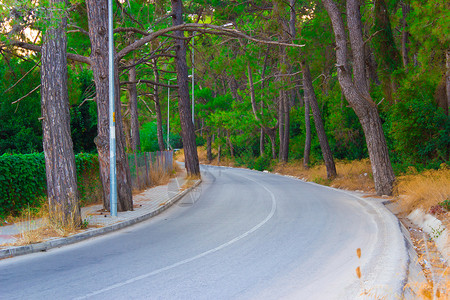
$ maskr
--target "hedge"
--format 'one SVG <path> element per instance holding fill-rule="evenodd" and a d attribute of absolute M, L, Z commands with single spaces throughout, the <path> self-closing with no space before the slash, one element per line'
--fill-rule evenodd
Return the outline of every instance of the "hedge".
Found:
<path fill-rule="evenodd" d="M 0 219 L 3 219 L 10 215 L 15 216 L 19 214 L 22 210 L 28 207 L 38 207 L 42 202 L 46 200 L 46 188 L 45 159 L 43 153 L 36 153 L 32 154 L 5 154 L 0 157 Z M 79 153 L 75 158 L 77 168 L 78 186 L 80 197 L 80 205 L 99 202 L 101 199 L 101 184 L 99 179 L 98 162 L 98 156 L 95 154 L 89 154 Z"/>

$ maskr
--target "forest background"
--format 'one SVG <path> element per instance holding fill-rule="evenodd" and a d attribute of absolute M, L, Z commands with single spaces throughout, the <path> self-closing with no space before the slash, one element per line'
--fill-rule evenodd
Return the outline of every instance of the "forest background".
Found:
<path fill-rule="evenodd" d="M 319 117 L 334 160 L 347 163 L 367 159 L 369 155 L 363 128 L 353 106 L 347 102 L 339 81 L 336 51 L 337 45 L 330 17 L 324 5 L 327 1 L 213 1 L 184 1 L 184 23 L 214 24 L 223 30 L 237 30 L 251 36 L 280 43 L 257 43 L 239 36 L 224 34 L 219 30 L 211 35 L 201 28 L 184 32 L 184 43 L 188 49 L 187 61 L 191 75 L 190 97 L 195 99 L 194 124 L 197 146 L 205 147 L 205 161 L 233 159 L 235 164 L 261 170 L 276 168 L 278 162 L 295 164 L 307 168 L 321 164 L 324 158 L 317 125 Z M 397 177 L 432 169 L 448 173 L 450 152 L 450 12 L 449 2 L 441 0 L 377 0 L 360 2 L 363 40 L 365 78 L 370 96 L 378 111 L 394 172 Z M 40 53 L 28 45 L 41 45 L 46 26 L 41 10 L 31 1 L 3 1 L 1 11 L 4 18 L 0 62 L 0 154 L 4 160 L 18 154 L 41 153 L 43 149 L 40 92 Z M 174 36 L 169 32 L 127 53 L 119 61 L 120 98 L 127 152 L 183 148 L 177 93 Z M 96 90 L 93 71 L 87 64 L 76 60 L 68 60 L 68 88 L 70 111 L 70 126 L 74 152 L 96 154 L 97 119 Z M 167 1 L 140 1 L 115 1 L 115 46 L 118 53 L 139 39 L 171 25 L 171 3 Z M 61 9 L 67 17 L 67 52 L 87 57 L 92 56 L 86 2 L 74 1 Z M 346 9 L 344 1 L 334 1 L 342 13 Z M 301 47 L 289 47 L 283 44 L 305 45 Z M 365 176 L 372 178 L 370 167 Z M 9 174 L 0 174 L 1 180 Z"/>

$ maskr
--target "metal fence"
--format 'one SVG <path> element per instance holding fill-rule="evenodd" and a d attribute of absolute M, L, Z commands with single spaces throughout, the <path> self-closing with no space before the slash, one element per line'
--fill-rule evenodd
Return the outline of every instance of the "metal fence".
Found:
<path fill-rule="evenodd" d="M 166 176 L 173 170 L 173 151 L 158 151 L 156 152 L 144 152 L 128 154 L 128 161 L 130 168 L 132 187 L 133 190 L 141 190 L 156 184 L 159 178 Z"/>

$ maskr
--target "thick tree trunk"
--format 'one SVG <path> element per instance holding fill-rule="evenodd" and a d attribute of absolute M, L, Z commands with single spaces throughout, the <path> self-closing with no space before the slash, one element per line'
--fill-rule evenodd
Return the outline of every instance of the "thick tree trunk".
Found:
<path fill-rule="evenodd" d="M 194 125 L 192 122 L 192 117 L 190 109 L 190 105 L 188 81 L 188 72 L 186 60 L 186 48 L 184 42 L 184 36 L 182 31 L 177 31 L 173 34 L 180 39 L 176 39 L 176 63 L 179 101 L 179 109 L 181 128 L 181 132 L 185 157 L 185 164 L 188 175 L 200 175 L 200 170 L 195 137 Z M 179 25 L 183 24 L 183 8 L 181 0 L 171 0 L 172 6 L 172 13 L 173 25 Z"/>
<path fill-rule="evenodd" d="M 303 86 L 306 100 L 307 98 L 312 110 L 314 118 L 315 126 L 321 148 L 327 171 L 327 178 L 330 179 L 337 176 L 336 169 L 334 161 L 325 131 L 323 124 L 322 117 L 320 112 L 315 94 L 312 83 L 312 80 L 310 72 L 309 67 L 306 62 L 303 61 L 301 64 L 303 76 Z"/>
<path fill-rule="evenodd" d="M 89 35 L 91 43 L 91 55 L 93 75 L 96 88 L 96 97 L 98 117 L 98 134 L 95 140 L 99 157 L 100 171 L 100 176 L 103 188 L 103 203 L 106 210 L 110 209 L 109 195 L 110 193 L 110 182 L 109 173 L 110 169 L 109 160 L 110 151 L 109 146 L 109 117 L 108 68 L 108 37 L 107 32 L 108 24 L 107 19 L 108 15 L 107 4 L 106 0 L 86 0 L 89 28 Z M 117 207 L 118 211 L 133 210 L 131 187 L 131 179 L 127 157 L 125 151 L 125 145 L 121 112 L 121 108 L 120 93 L 116 92 L 115 110 L 116 114 L 115 118 L 116 122 L 116 153 L 117 175 L 118 202 Z M 115 79 L 116 91 L 119 91 L 118 72 L 117 63 L 115 69 Z"/>
<path fill-rule="evenodd" d="M 141 150 L 140 140 L 139 127 L 138 115 L 137 100 L 136 75 L 136 69 L 134 65 L 129 70 L 129 81 L 132 82 L 128 84 L 129 99 L 130 107 L 130 126 L 131 146 L 133 152 L 137 152 Z M 134 58 L 131 62 L 131 66 L 135 64 Z"/>
<path fill-rule="evenodd" d="M 311 140 L 311 136 L 310 115 L 310 106 L 308 97 L 304 97 L 305 119 L 305 143 L 304 150 L 303 165 L 305 169 L 309 169 L 310 158 Z"/>
<path fill-rule="evenodd" d="M 156 84 L 154 87 L 154 94 L 155 110 L 157 118 L 157 135 L 158 143 L 160 151 L 164 151 L 165 147 L 164 146 L 163 132 L 162 123 L 162 116 L 160 103 L 159 98 L 159 88 Z M 154 62 L 154 69 L 155 82 L 159 84 L 159 74 L 157 70 L 157 64 L 155 60 Z"/>
<path fill-rule="evenodd" d="M 353 69 L 354 83 L 348 59 L 346 34 L 342 15 L 336 4 L 333 0 L 322 0 L 323 3 L 330 17 L 335 35 L 338 78 L 343 92 L 347 100 L 353 108 L 361 123 L 365 135 L 374 178 L 376 191 L 380 195 L 384 194 L 388 195 L 392 195 L 395 178 L 389 156 L 386 142 L 376 105 L 370 97 L 366 83 L 364 65 L 364 57 L 361 18 L 358 0 L 347 0 L 347 21 L 353 57 Z"/>
<path fill-rule="evenodd" d="M 378 77 L 378 73 L 376 60 L 374 56 L 373 50 L 371 48 L 367 43 L 364 48 L 365 48 L 366 65 L 367 73 L 368 80 L 378 85 L 381 83 Z"/>
<path fill-rule="evenodd" d="M 43 121 L 43 145 L 45 156 L 48 201 L 50 218 L 53 223 L 65 229 L 80 227 L 81 222 L 81 215 L 78 201 L 77 178 L 75 161 L 71 136 L 69 105 L 67 85 L 67 60 L 66 56 L 67 42 L 65 31 L 67 24 L 67 18 L 62 18 L 57 24 L 53 24 L 45 33 L 41 57 L 41 105 Z M 49 5 L 53 6 L 63 1 L 55 1 L 51 0 Z"/>

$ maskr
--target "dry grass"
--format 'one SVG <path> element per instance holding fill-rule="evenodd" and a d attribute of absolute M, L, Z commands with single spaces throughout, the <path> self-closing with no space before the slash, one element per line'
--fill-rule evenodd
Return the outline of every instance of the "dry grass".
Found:
<path fill-rule="evenodd" d="M 176 161 L 177 160 L 174 160 L 172 166 L 172 171 L 173 175 L 175 175 L 179 173 L 180 171 L 181 173 L 181 169 L 180 167 Z"/>
<path fill-rule="evenodd" d="M 201 175 L 199 173 L 198 175 L 194 175 L 190 174 L 192 175 L 187 175 L 186 178 L 187 181 L 196 181 L 201 179 Z"/>
<path fill-rule="evenodd" d="M 444 263 L 443 263 L 437 250 L 433 242 L 429 240 L 424 236 L 419 240 L 412 238 L 413 241 L 417 248 L 419 263 L 422 267 L 423 273 L 427 279 L 426 281 L 418 283 L 410 283 L 404 288 L 410 288 L 421 299 L 450 299 L 450 276 L 448 266 Z"/>
<path fill-rule="evenodd" d="M 204 164 L 220 166 L 227 166 L 232 167 L 236 166 L 236 165 L 235 161 L 231 158 L 226 157 L 222 156 L 220 161 L 219 163 L 217 155 L 217 151 L 216 149 L 212 149 L 213 158 L 212 162 L 207 159 L 207 152 L 205 148 L 206 147 L 201 146 L 197 147 L 197 152 L 200 164 Z M 181 150 L 177 151 L 174 157 L 176 161 L 181 162 L 185 162 L 184 151 L 182 148 Z"/>
<path fill-rule="evenodd" d="M 421 208 L 427 212 L 433 207 L 446 200 L 450 200 L 450 168 L 444 165 L 438 170 L 428 170 L 419 174 L 412 168 L 410 174 L 402 176 L 398 178 L 396 187 L 398 195 L 402 195 L 400 203 L 402 210 L 409 213 L 410 212 L 417 208 Z"/>
<path fill-rule="evenodd" d="M 179 150 L 175 152 L 174 151 L 173 157 L 174 155 L 174 161 L 183 162 L 185 161 L 184 150 L 185 149 L 181 149 Z"/>
<path fill-rule="evenodd" d="M 200 163 L 205 163 L 203 164 L 209 163 L 209 160 L 207 158 L 207 149 L 206 151 L 205 147 L 197 147 L 198 158 L 199 158 Z"/>
<path fill-rule="evenodd" d="M 374 186 L 370 162 L 367 158 L 362 160 L 348 161 L 336 161 L 336 167 L 338 176 L 331 180 L 327 179 L 326 170 L 325 165 L 316 165 L 309 169 L 304 169 L 302 161 L 294 161 L 287 163 L 278 163 L 274 168 L 274 172 L 285 175 L 289 175 L 298 177 L 308 181 L 312 181 L 317 183 L 334 187 L 355 190 L 360 190 L 368 192 L 374 192 Z"/>
<path fill-rule="evenodd" d="M 69 222 L 63 226 L 54 222 L 52 222 L 49 213 L 48 203 L 44 202 L 38 211 L 33 211 L 28 208 L 22 212 L 20 216 L 15 218 L 14 221 L 20 230 L 20 234 L 16 235 L 17 241 L 9 245 L 14 246 L 19 246 L 39 243 L 49 238 L 56 237 L 65 237 L 77 232 L 80 226 L 74 222 Z"/>
<path fill-rule="evenodd" d="M 170 179 L 170 173 L 165 170 L 162 168 L 154 167 L 152 166 L 149 171 L 150 181 L 151 179 L 152 186 L 156 186 L 168 184 L 168 183 Z"/>
<path fill-rule="evenodd" d="M 180 187 L 180 191 L 183 191 L 187 189 L 192 187 L 200 178 L 200 176 L 188 176 L 187 175 L 186 180 L 182 186 Z"/>

